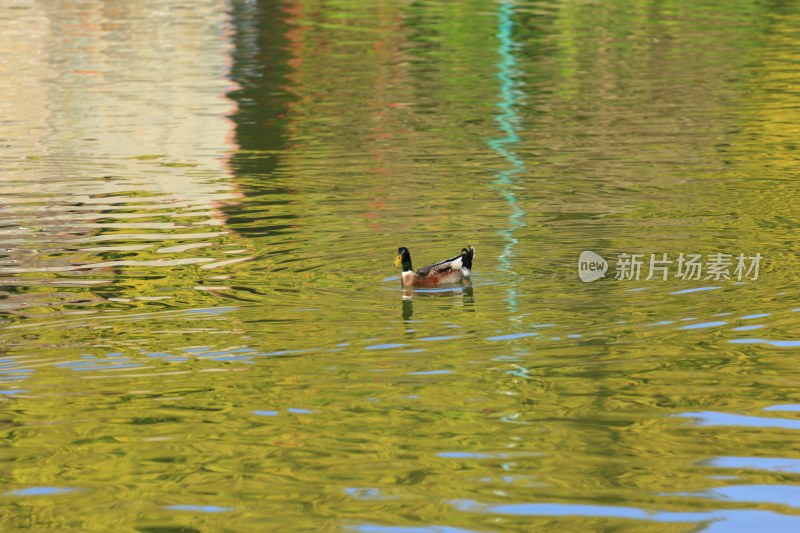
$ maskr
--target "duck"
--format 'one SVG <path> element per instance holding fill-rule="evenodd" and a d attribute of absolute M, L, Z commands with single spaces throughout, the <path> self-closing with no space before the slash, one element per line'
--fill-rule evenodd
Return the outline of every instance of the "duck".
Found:
<path fill-rule="evenodd" d="M 460 283 L 468 279 L 471 274 L 472 263 L 475 253 L 474 247 L 469 245 L 462 249 L 460 254 L 453 257 L 422 268 L 414 271 L 409 250 L 405 247 L 399 247 L 394 265 L 396 267 L 402 267 L 401 286 L 436 286 L 442 284 Z"/>

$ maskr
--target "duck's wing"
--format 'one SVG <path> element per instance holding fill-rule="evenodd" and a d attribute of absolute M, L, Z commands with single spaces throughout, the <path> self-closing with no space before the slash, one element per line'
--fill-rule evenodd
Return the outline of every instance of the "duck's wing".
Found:
<path fill-rule="evenodd" d="M 433 276 L 439 276 L 454 271 L 459 271 L 464 265 L 471 269 L 471 261 L 474 254 L 474 248 L 470 247 L 469 250 L 464 249 L 461 254 L 417 270 L 417 275 L 422 277 Z"/>

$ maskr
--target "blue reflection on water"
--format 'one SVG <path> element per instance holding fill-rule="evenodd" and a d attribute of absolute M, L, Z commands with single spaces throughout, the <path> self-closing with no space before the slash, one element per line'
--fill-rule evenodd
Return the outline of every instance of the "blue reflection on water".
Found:
<path fill-rule="evenodd" d="M 700 523 L 706 525 L 703 531 L 716 533 L 738 531 L 744 532 L 771 528 L 776 531 L 800 531 L 800 516 L 784 515 L 770 511 L 752 510 L 719 510 L 695 512 L 673 512 L 663 511 L 651 512 L 633 507 L 612 506 L 583 504 L 539 503 L 485 504 L 469 500 L 456 500 L 450 502 L 457 510 L 490 514 L 501 514 L 523 516 L 575 516 L 619 518 L 660 522 L 683 522 Z"/>
<path fill-rule="evenodd" d="M 477 530 L 470 530 L 446 526 L 430 525 L 432 526 L 385 526 L 368 524 L 353 526 L 351 529 L 365 533 L 473 533 Z"/>
<path fill-rule="evenodd" d="M 459 335 L 442 335 L 440 336 L 435 336 L 420 338 L 417 340 L 425 342 L 430 341 L 435 341 L 450 340 L 462 337 Z"/>
<path fill-rule="evenodd" d="M 42 496 L 66 493 L 75 492 L 79 489 L 68 487 L 60 487 L 40 486 L 38 487 L 32 487 L 21 489 L 11 490 L 3 493 L 3 496 L 7 496 L 11 495 L 16 496 Z"/>
<path fill-rule="evenodd" d="M 688 330 L 705 328 L 721 326 L 728 323 L 724 321 L 715 321 L 713 322 L 700 323 L 683 326 L 678 329 L 684 330 Z"/>
<path fill-rule="evenodd" d="M 409 344 L 397 343 L 386 343 L 384 344 L 380 344 L 368 346 L 364 349 L 369 350 L 380 350 L 396 348 L 405 347 Z"/>
<path fill-rule="evenodd" d="M 674 295 L 681 294 L 685 294 L 705 291 L 712 290 L 720 289 L 720 286 L 710 286 L 704 287 L 693 288 L 675 291 L 670 293 Z"/>
<path fill-rule="evenodd" d="M 484 340 L 490 341 L 509 340 L 534 336 L 539 334 L 536 332 L 528 332 L 526 333 L 521 333 L 502 335 L 489 337 Z"/>
<path fill-rule="evenodd" d="M 539 457 L 545 454 L 538 452 L 499 452 L 495 453 L 485 452 L 476 452 L 457 451 L 453 452 L 438 452 L 437 456 L 445 458 L 456 459 L 507 459 L 516 458 Z"/>
<path fill-rule="evenodd" d="M 756 313 L 758 314 L 754 314 L 741 317 L 741 320 L 746 320 L 766 317 L 771 315 L 768 313 Z"/>
<path fill-rule="evenodd" d="M 752 338 L 746 338 L 744 339 L 733 339 L 728 341 L 729 343 L 740 344 L 764 344 L 776 347 L 800 347 L 800 340 L 772 340 Z"/>
<path fill-rule="evenodd" d="M 68 368 L 76 372 L 81 372 L 103 370 L 127 368 L 136 368 L 144 366 L 139 363 L 132 362 L 130 358 L 118 355 L 112 355 L 104 357 L 97 357 L 90 355 L 84 355 L 81 359 L 73 361 L 68 361 L 56 363 L 55 366 L 61 368 Z"/>
<path fill-rule="evenodd" d="M 207 513 L 214 513 L 229 512 L 235 509 L 231 507 L 225 507 L 209 505 L 171 505 L 164 507 L 169 510 L 184 511 L 191 511 Z"/>
<path fill-rule="evenodd" d="M 694 412 L 682 413 L 674 416 L 696 419 L 696 424 L 700 426 L 721 426 L 761 427 L 765 428 L 767 427 L 796 430 L 800 428 L 800 420 L 761 417 L 717 412 L 706 411 L 702 412 Z"/>
<path fill-rule="evenodd" d="M 796 459 L 781 458 L 751 457 L 744 457 L 728 456 L 714 458 L 704 463 L 710 467 L 740 469 L 761 470 L 777 472 L 796 473 L 800 473 L 800 460 Z"/>
<path fill-rule="evenodd" d="M 770 406 L 763 408 L 764 411 L 779 411 L 796 412 L 800 412 L 800 404 L 780 404 L 776 405 Z"/>
<path fill-rule="evenodd" d="M 399 497 L 384 494 L 379 488 L 355 487 L 349 487 L 344 489 L 347 494 L 352 497 L 361 500 L 389 500 L 396 499 Z"/>

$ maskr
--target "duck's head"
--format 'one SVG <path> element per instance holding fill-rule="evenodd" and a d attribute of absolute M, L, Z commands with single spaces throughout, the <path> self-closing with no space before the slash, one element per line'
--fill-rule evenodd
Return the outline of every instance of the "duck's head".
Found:
<path fill-rule="evenodd" d="M 398 248 L 396 259 L 395 258 L 394 267 L 398 267 L 402 266 L 404 272 L 412 270 L 411 256 L 409 250 L 405 247 Z"/>

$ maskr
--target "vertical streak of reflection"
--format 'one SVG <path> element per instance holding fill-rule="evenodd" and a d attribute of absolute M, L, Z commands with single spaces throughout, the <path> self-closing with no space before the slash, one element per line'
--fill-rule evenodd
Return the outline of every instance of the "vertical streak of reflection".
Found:
<path fill-rule="evenodd" d="M 507 227 L 499 231 L 505 242 L 500 258 L 501 267 L 508 272 L 513 272 L 511 265 L 515 246 L 519 240 L 514 236 L 515 231 L 524 225 L 523 218 L 526 213 L 519 203 L 514 191 L 517 176 L 525 170 L 525 163 L 513 150 L 514 146 L 520 142 L 518 131 L 519 118 L 515 108 L 518 103 L 520 93 L 515 75 L 517 68 L 517 60 L 513 52 L 517 44 L 513 39 L 514 17 L 514 5 L 510 2 L 501 2 L 498 12 L 498 31 L 496 35 L 499 42 L 498 53 L 500 57 L 496 75 L 500 83 L 499 101 L 495 104 L 499 111 L 495 119 L 504 135 L 488 141 L 489 146 L 500 154 L 510 163 L 511 167 L 497 173 L 491 186 L 500 192 L 510 211 Z M 510 312 L 516 311 L 517 305 L 516 289 L 512 286 L 508 290 L 508 303 Z"/>

